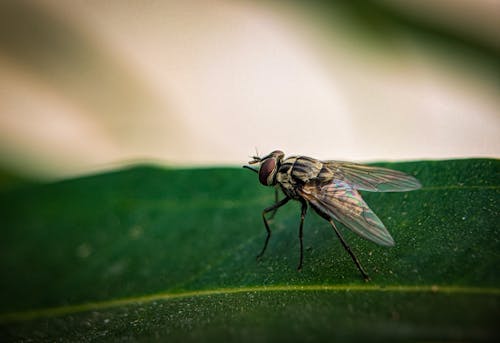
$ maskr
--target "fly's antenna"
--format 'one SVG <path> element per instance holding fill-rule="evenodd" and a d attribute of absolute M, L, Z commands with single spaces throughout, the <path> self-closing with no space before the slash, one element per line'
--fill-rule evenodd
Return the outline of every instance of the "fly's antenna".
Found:
<path fill-rule="evenodd" d="M 259 156 L 258 150 L 256 146 L 255 149 L 255 155 L 250 157 L 252 158 L 256 161 L 260 161 L 262 159 Z"/>
<path fill-rule="evenodd" d="M 261 162 L 262 159 L 259 157 L 259 153 L 258 152 L 257 147 L 255 147 L 256 154 L 253 156 L 248 156 L 253 159 L 249 163 L 249 164 L 253 164 L 256 163 Z"/>

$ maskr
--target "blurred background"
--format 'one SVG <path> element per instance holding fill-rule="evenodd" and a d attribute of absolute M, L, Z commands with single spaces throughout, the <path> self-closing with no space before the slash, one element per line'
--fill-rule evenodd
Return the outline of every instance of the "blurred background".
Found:
<path fill-rule="evenodd" d="M 40 0 L 40 1 L 0 1 L 0 173 L 42 180 L 59 179 L 146 161 L 173 166 L 240 165 L 247 162 L 256 149 L 261 155 L 276 149 L 319 158 L 362 161 L 500 157 L 500 6 L 497 0 L 437 0 L 309 1 L 306 5 L 298 1 L 146 1 Z"/>

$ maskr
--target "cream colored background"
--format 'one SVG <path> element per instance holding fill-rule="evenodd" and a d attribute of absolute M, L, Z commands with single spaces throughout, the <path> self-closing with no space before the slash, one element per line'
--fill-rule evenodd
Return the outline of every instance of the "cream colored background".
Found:
<path fill-rule="evenodd" d="M 364 161 L 383 160 L 435 159 L 477 156 L 500 157 L 500 101 L 497 76 L 456 52 L 442 50 L 405 32 L 393 32 L 383 41 L 371 40 L 339 13 L 329 25 L 303 9 L 289 5 L 285 7 L 265 2 L 219 1 L 146 2 L 100 1 L 43 1 L 27 4 L 22 10 L 41 18 L 47 32 L 22 38 L 33 48 L 33 57 L 0 46 L 0 152 L 4 166 L 29 174 L 52 178 L 64 177 L 146 160 L 172 165 L 241 165 L 257 150 L 263 154 L 278 148 L 288 153 L 309 155 L 320 158 Z M 484 40 L 485 44 L 498 47 L 498 8 L 494 2 L 453 1 L 423 2 L 409 1 L 410 9 L 417 17 L 433 6 L 431 20 L 439 20 L 451 28 L 457 27 Z M 390 6 L 402 7 L 398 1 L 384 1 Z"/>

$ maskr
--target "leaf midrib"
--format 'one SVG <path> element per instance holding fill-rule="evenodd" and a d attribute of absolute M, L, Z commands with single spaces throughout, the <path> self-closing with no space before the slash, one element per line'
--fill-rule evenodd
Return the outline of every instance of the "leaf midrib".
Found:
<path fill-rule="evenodd" d="M 94 311 L 129 305 L 149 303 L 156 301 L 164 301 L 184 298 L 246 293 L 279 292 L 362 292 L 409 293 L 431 293 L 477 295 L 500 295 L 500 288 L 496 287 L 477 287 L 442 285 L 376 285 L 345 284 L 341 285 L 284 285 L 240 287 L 218 288 L 206 290 L 201 290 L 177 292 L 160 292 L 146 295 L 129 297 L 102 301 L 29 310 L 0 314 L 0 323 L 29 321 L 28 320 L 53 317 L 92 311 Z"/>

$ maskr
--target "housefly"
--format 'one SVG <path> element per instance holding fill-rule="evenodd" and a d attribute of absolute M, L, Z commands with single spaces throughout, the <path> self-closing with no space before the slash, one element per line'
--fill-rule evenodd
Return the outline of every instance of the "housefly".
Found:
<path fill-rule="evenodd" d="M 274 204 L 264 209 L 262 215 L 267 234 L 263 247 L 257 258 L 261 257 L 266 249 L 270 238 L 271 232 L 266 215 L 271 212 L 271 217 L 281 207 L 293 199 L 301 203 L 301 216 L 299 228 L 300 256 L 298 270 L 301 270 L 303 262 L 303 225 L 308 206 L 330 223 L 343 246 L 349 254 L 365 280 L 369 280 L 368 275 L 336 226 L 335 221 L 339 222 L 362 237 L 382 246 L 394 246 L 394 241 L 382 222 L 363 200 L 359 191 L 383 192 L 400 192 L 418 189 L 422 186 L 417 179 L 400 171 L 348 162 L 334 161 L 321 161 L 313 158 L 302 156 L 296 156 L 285 158 L 282 151 L 276 150 L 263 157 L 254 156 L 249 165 L 260 164 L 258 169 L 248 166 L 243 166 L 257 173 L 260 183 L 266 186 L 276 187 L 276 200 Z M 278 200 L 278 189 L 281 189 L 285 196 L 282 200 Z"/>

